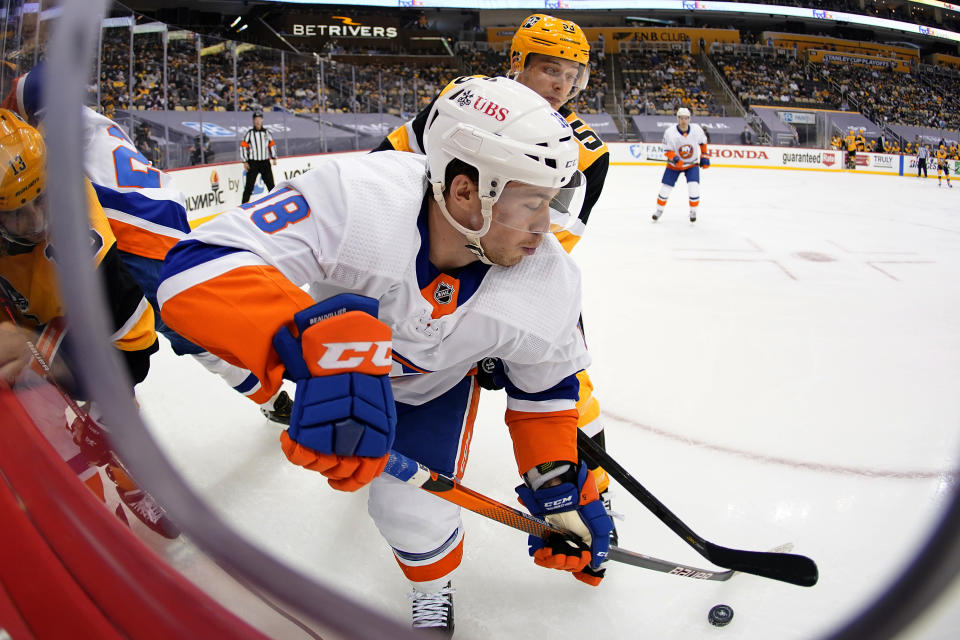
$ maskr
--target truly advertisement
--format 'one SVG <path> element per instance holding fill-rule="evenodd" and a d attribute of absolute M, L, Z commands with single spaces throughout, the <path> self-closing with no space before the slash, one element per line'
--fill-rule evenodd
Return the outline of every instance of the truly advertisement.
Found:
<path fill-rule="evenodd" d="M 870 165 L 873 170 L 888 173 L 900 173 L 900 155 L 870 153 Z"/>

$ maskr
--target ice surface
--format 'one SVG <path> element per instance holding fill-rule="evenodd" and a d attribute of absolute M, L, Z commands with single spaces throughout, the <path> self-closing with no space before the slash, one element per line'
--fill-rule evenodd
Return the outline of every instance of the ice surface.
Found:
<path fill-rule="evenodd" d="M 811 590 L 742 574 L 726 582 L 703 582 L 612 563 L 600 588 L 590 588 L 559 572 L 536 568 L 527 557 L 524 534 L 466 512 L 466 557 L 455 577 L 457 638 L 649 638 L 806 639 L 819 637 L 874 597 L 917 551 L 954 487 L 960 449 L 960 189 L 937 188 L 935 181 L 857 174 L 712 168 L 704 173 L 698 223 L 688 223 L 685 187 L 680 181 L 660 222 L 651 223 L 661 169 L 616 165 L 574 256 L 583 269 L 585 329 L 595 362 L 589 370 L 604 412 L 609 453 L 701 536 L 724 546 L 762 551 L 789 542 L 820 565 L 821 582 Z M 164 347 L 137 394 L 153 431 L 178 468 L 218 511 L 254 540 L 317 579 L 408 625 L 407 584 L 366 513 L 365 490 L 350 495 L 331 490 L 321 476 L 288 464 L 278 446 L 279 429 L 265 422 L 258 410 L 189 358 L 176 358 Z M 510 504 L 518 481 L 503 419 L 503 394 L 485 392 L 464 484 Z M 235 585 L 185 540 L 154 546 L 186 574 L 275 638 L 311 637 Z M 626 516 L 618 525 L 623 548 L 708 569 L 710 565 L 626 493 L 614 487 L 614 508 Z M 936 640 L 957 637 L 959 589 L 954 588 L 933 616 L 903 637 Z M 706 612 L 718 602 L 733 606 L 736 618 L 723 630 L 708 625 Z"/>

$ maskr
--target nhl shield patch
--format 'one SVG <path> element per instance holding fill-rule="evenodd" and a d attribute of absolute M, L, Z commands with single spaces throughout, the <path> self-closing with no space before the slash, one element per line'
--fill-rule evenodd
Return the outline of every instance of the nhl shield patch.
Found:
<path fill-rule="evenodd" d="M 449 283 L 442 281 L 438 283 L 433 296 L 438 305 L 445 305 L 450 303 L 453 299 L 455 288 Z"/>

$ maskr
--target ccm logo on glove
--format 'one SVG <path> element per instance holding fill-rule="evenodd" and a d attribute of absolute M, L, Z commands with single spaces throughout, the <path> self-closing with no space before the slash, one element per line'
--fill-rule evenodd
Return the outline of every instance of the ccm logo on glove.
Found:
<path fill-rule="evenodd" d="M 546 502 L 545 501 L 544 506 L 546 510 L 551 511 L 563 509 L 568 509 L 573 506 L 573 500 L 572 496 L 566 496 L 560 499 Z"/>
<path fill-rule="evenodd" d="M 347 371 L 371 375 L 388 375 L 392 367 L 392 337 L 389 328 L 374 317 L 359 311 L 353 311 L 325 320 L 304 330 L 302 334 L 303 354 L 321 354 L 308 362 L 312 376 L 325 376 L 343 373 Z M 357 334 L 369 336 L 369 340 L 356 340 Z"/>
<path fill-rule="evenodd" d="M 322 343 L 327 350 L 316 363 L 320 368 L 332 370 L 357 369 L 365 359 L 369 359 L 369 363 L 374 367 L 392 367 L 392 358 L 391 341 L 373 342 Z"/>

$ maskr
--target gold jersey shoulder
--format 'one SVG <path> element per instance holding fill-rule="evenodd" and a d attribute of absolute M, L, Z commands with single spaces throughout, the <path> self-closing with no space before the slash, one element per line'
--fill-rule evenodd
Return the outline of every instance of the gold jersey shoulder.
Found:
<path fill-rule="evenodd" d="M 560 112 L 571 127 L 574 136 L 580 144 L 578 169 L 583 172 L 597 161 L 600 157 L 609 152 L 607 145 L 601 139 L 579 116 L 576 112 L 562 107 Z"/>

